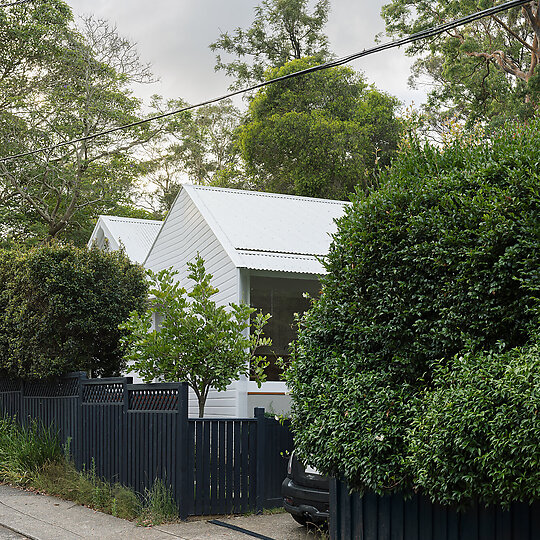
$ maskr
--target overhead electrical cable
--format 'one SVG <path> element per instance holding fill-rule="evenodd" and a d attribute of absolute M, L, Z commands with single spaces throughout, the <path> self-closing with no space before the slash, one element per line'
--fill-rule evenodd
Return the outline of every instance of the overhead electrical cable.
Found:
<path fill-rule="evenodd" d="M 514 0 L 486 9 L 441 25 L 424 30 L 403 38 L 374 47 L 328 62 L 266 81 L 213 98 L 199 103 L 163 113 L 154 116 L 106 130 L 49 146 L 0 158 L 0 163 L 23 157 L 45 152 L 50 152 L 55 149 L 134 127 L 171 116 L 217 102 L 273 84 L 297 77 L 345 64 L 360 58 L 386 50 L 410 44 L 425 39 L 437 36 L 452 29 L 499 13 L 531 2 L 531 0 Z"/>
<path fill-rule="evenodd" d="M 4 8 L 13 6 L 30 2 L 32 2 L 35 0 L 20 0 L 11 3 L 3 4 L 0 5 L 0 8 Z"/>

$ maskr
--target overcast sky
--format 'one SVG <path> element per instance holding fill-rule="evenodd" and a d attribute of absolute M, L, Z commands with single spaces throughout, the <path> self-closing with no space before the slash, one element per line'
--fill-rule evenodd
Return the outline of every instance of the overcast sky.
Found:
<path fill-rule="evenodd" d="M 145 98 L 156 92 L 169 98 L 183 98 L 192 104 L 224 94 L 231 82 L 223 73 L 214 71 L 215 57 L 207 46 L 217 39 L 221 31 L 231 31 L 240 26 L 244 28 L 249 26 L 254 16 L 253 8 L 260 0 L 67 0 L 76 15 L 91 14 L 117 25 L 118 33 L 137 43 L 142 60 L 151 64 L 154 74 L 161 80 L 153 86 L 137 89 L 137 94 Z M 379 12 L 385 0 L 331 0 L 331 9 L 326 32 L 329 37 L 332 51 L 340 57 L 374 46 L 376 35 L 385 29 Z M 368 81 L 374 83 L 379 89 L 391 93 L 408 106 L 413 101 L 417 106 L 425 100 L 424 92 L 410 89 L 407 84 L 411 61 L 399 48 L 354 61 L 350 66 L 364 73 Z"/>

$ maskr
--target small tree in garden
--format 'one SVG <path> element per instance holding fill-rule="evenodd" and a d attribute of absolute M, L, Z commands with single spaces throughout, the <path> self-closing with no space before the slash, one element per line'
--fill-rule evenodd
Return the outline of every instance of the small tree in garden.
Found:
<path fill-rule="evenodd" d="M 177 272 L 169 268 L 156 273 L 148 271 L 151 286 L 150 293 L 154 298 L 151 306 L 143 313 L 134 312 L 122 327 L 130 332 L 124 340 L 126 359 L 134 362 L 129 371 L 136 371 L 147 382 L 157 379 L 165 381 L 185 381 L 195 392 L 199 405 L 199 416 L 203 418 L 206 399 L 211 388 L 221 391 L 242 375 L 251 375 L 259 384 L 265 380 L 264 369 L 267 364 L 265 357 L 253 355 L 256 348 L 263 345 L 271 345 L 271 339 L 263 336 L 263 328 L 271 315 L 257 313 L 250 324 L 250 317 L 256 310 L 247 305 L 231 303 L 228 307 L 217 305 L 212 297 L 219 291 L 211 283 L 212 275 L 206 272 L 203 259 L 198 255 L 194 262 L 188 263 L 189 277 L 194 283 L 193 289 L 188 293 L 175 278 Z M 152 317 L 155 312 L 161 319 L 160 328 L 152 330 Z"/>

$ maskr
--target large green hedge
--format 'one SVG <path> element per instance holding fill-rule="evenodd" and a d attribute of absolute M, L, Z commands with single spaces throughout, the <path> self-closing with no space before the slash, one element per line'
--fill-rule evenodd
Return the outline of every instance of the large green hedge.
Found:
<path fill-rule="evenodd" d="M 509 125 L 489 139 L 466 144 L 461 137 L 443 149 L 411 142 L 385 175 L 381 189 L 367 197 L 358 195 L 340 223 L 326 263 L 328 275 L 322 279 L 322 293 L 302 322 L 295 359 L 287 375 L 293 398 L 293 422 L 297 447 L 307 460 L 327 473 L 343 476 L 353 488 L 378 492 L 424 490 L 442 500 L 464 500 L 442 494 L 442 489 L 427 489 L 428 482 L 412 452 L 412 427 L 423 414 L 426 393 L 438 387 L 432 370 L 467 352 L 496 351 L 504 353 L 532 341 L 539 322 L 540 271 L 540 120 L 525 126 Z M 474 474 L 466 460 L 453 463 L 455 478 Z M 537 459 L 537 450 L 529 447 L 532 459 Z M 457 404 L 451 415 L 463 414 Z M 444 431 L 445 421 L 437 427 Z"/>
<path fill-rule="evenodd" d="M 424 394 L 419 410 L 414 419 L 409 437 L 409 457 L 416 484 L 436 501 L 462 505 L 480 497 L 484 504 L 494 503 L 508 506 L 512 501 L 540 499 L 540 350 L 536 344 L 522 349 L 516 348 L 504 353 L 467 353 L 435 367 L 433 388 Z"/>
<path fill-rule="evenodd" d="M 119 346 L 119 340 L 122 334 L 117 326 L 129 316 L 130 311 L 143 308 L 147 298 L 147 285 L 142 267 L 131 263 L 123 252 L 106 253 L 96 248 L 88 250 L 67 245 L 53 244 L 26 250 L 0 250 L 0 375 L 28 378 L 42 378 L 79 370 L 91 371 L 95 375 L 117 375 L 123 366 L 122 353 Z"/>

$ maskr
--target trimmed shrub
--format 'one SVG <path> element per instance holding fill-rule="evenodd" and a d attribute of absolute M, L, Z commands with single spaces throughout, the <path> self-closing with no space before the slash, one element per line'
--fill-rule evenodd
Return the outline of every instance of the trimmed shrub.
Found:
<path fill-rule="evenodd" d="M 9 377 L 38 378 L 60 375 L 70 371 L 91 370 L 94 375 L 116 375 L 122 370 L 123 363 L 119 340 L 123 333 L 117 326 L 127 318 L 132 310 L 144 308 L 147 298 L 147 285 L 142 267 L 131 263 L 125 254 L 120 252 L 107 253 L 95 248 L 89 250 L 54 243 L 23 251 L 0 251 L 0 375 Z"/>
<path fill-rule="evenodd" d="M 522 350 L 518 348 L 505 353 L 468 353 L 436 366 L 433 371 L 434 389 L 425 393 L 420 411 L 414 418 L 409 439 L 409 451 L 415 482 L 434 500 L 463 506 L 477 500 L 485 504 L 495 503 L 507 506 L 514 501 L 529 501 L 540 498 L 540 350 L 537 345 Z"/>
<path fill-rule="evenodd" d="M 527 126 L 508 125 L 491 139 L 465 144 L 459 138 L 444 149 L 411 142 L 383 177 L 382 187 L 366 198 L 358 194 L 340 222 L 326 264 L 328 275 L 322 278 L 322 292 L 301 323 L 296 355 L 286 376 L 293 398 L 293 424 L 296 446 L 307 461 L 325 473 L 340 476 L 358 491 L 369 489 L 381 494 L 394 491 L 411 492 L 422 487 L 416 462 L 410 456 L 407 436 L 421 413 L 423 393 L 436 387 L 432 366 L 445 365 L 457 355 L 493 350 L 504 353 L 531 341 L 538 327 L 540 286 L 540 119 Z"/>

